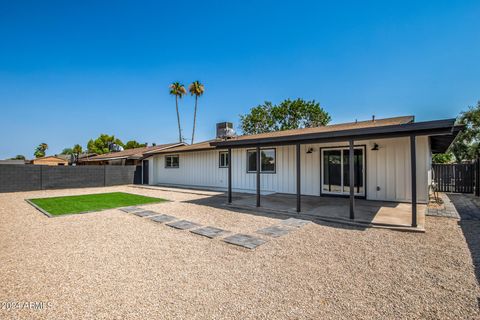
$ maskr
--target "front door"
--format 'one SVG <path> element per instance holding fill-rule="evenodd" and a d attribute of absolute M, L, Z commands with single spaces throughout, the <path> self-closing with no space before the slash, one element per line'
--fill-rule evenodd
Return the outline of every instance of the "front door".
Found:
<path fill-rule="evenodd" d="M 323 148 L 321 154 L 321 163 L 322 169 L 321 186 L 322 194 L 350 195 L 349 154 L 349 147 L 339 147 L 337 148 Z M 354 147 L 354 181 L 355 195 L 361 196 L 365 196 L 365 147 Z"/>
<path fill-rule="evenodd" d="M 147 160 L 143 160 L 142 165 L 143 163 L 143 171 L 142 169 L 143 177 L 143 184 L 149 184 L 149 161 Z"/>

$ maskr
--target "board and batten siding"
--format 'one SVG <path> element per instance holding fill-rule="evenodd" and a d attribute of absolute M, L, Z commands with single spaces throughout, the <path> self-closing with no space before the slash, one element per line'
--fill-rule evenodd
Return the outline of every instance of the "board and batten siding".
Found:
<path fill-rule="evenodd" d="M 407 202 L 411 200 L 410 143 L 408 138 L 383 139 L 363 141 L 356 141 L 355 145 L 364 145 L 366 152 L 366 198 L 372 200 L 381 200 Z M 199 188 L 226 189 L 228 168 L 219 168 L 219 150 L 202 151 L 179 153 L 180 168 L 165 168 L 165 155 L 158 155 L 150 158 L 150 184 L 156 184 L 197 187 Z M 295 146 L 276 146 L 276 172 L 261 174 L 261 193 L 270 193 L 274 192 L 295 194 L 296 190 Z M 301 189 L 303 195 L 320 195 L 321 181 L 321 148 L 348 146 L 348 143 L 330 143 L 326 144 L 313 144 L 301 145 Z M 232 189 L 237 192 L 256 192 L 256 174 L 247 172 L 247 148 L 232 149 Z M 430 150 L 428 137 L 417 137 L 417 196 L 419 202 L 427 202 L 431 162 Z M 379 145 L 379 151 L 371 150 L 374 143 Z M 313 153 L 306 153 L 309 148 L 313 149 Z"/>

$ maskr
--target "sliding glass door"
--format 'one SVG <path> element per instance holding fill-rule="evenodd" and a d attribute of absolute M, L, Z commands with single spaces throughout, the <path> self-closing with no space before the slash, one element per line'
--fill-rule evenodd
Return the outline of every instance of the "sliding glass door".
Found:
<path fill-rule="evenodd" d="M 322 149 L 321 155 L 322 169 L 322 194 L 331 194 L 348 195 L 350 192 L 349 157 L 349 147 L 341 147 L 339 148 L 328 148 Z M 365 178 L 365 147 L 354 147 L 354 182 L 355 194 L 361 196 L 365 196 L 365 188 L 364 184 Z"/>

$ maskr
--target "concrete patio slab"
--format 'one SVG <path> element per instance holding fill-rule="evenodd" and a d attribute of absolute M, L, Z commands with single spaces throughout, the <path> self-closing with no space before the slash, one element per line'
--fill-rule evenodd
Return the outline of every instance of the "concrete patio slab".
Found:
<path fill-rule="evenodd" d="M 189 221 L 185 220 L 181 220 L 179 221 L 174 222 L 170 223 L 167 223 L 168 226 L 178 229 L 184 230 L 191 229 L 196 227 L 200 227 L 202 225 Z"/>
<path fill-rule="evenodd" d="M 131 212 L 135 215 L 141 217 L 145 217 L 154 215 L 158 215 L 160 213 L 148 210 L 145 210 L 141 211 Z"/>
<path fill-rule="evenodd" d="M 426 204 L 417 204 L 417 219 L 418 227 L 415 228 L 411 227 L 411 204 L 405 203 L 382 201 L 378 201 L 359 199 L 355 199 L 355 218 L 352 222 L 349 217 L 349 198 L 328 197 L 310 196 L 302 195 L 301 200 L 301 215 L 342 222 L 344 221 L 392 228 L 398 227 L 401 230 L 424 231 L 425 222 Z M 296 202 L 296 195 L 277 193 L 271 195 L 261 196 L 261 209 L 298 215 L 294 206 Z M 233 205 L 239 208 L 252 209 L 259 210 L 256 206 L 256 196 L 251 196 L 232 201 Z"/>
<path fill-rule="evenodd" d="M 237 234 L 230 236 L 223 239 L 224 242 L 235 245 L 250 249 L 253 249 L 267 242 L 267 240 L 265 240 L 248 235 L 242 234 Z"/>
<path fill-rule="evenodd" d="M 119 210 L 120 210 L 127 213 L 132 213 L 137 211 L 141 211 L 145 209 L 139 208 L 141 207 L 130 206 L 128 207 L 119 208 Z"/>
<path fill-rule="evenodd" d="M 175 217 L 170 215 L 162 214 L 163 215 L 149 217 L 150 220 L 160 223 L 164 223 L 173 221 L 179 219 Z"/>
<path fill-rule="evenodd" d="M 256 231 L 257 233 L 265 235 L 276 238 L 286 235 L 292 230 L 285 226 L 271 226 L 266 228 L 260 229 Z"/>
<path fill-rule="evenodd" d="M 191 230 L 190 232 L 210 238 L 214 238 L 222 236 L 229 233 L 230 232 L 219 228 L 218 228 L 207 226 L 208 227 L 198 228 L 200 229 Z"/>
<path fill-rule="evenodd" d="M 307 220 L 305 220 L 294 218 L 291 218 L 284 220 L 280 223 L 286 226 L 294 227 L 299 228 L 311 222 Z"/>

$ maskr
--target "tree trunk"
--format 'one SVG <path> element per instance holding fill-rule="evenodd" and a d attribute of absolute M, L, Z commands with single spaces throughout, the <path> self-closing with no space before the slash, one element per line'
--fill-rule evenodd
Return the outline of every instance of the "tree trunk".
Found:
<path fill-rule="evenodd" d="M 179 142 L 183 142 L 181 130 L 180 118 L 178 106 L 178 96 L 176 96 L 176 109 L 178 125 L 179 137 Z"/>
<path fill-rule="evenodd" d="M 195 143 L 194 142 L 195 129 L 196 125 L 196 121 L 197 105 L 198 97 L 199 96 L 195 95 L 195 104 L 194 115 L 193 126 L 192 135 L 191 144 Z"/>

